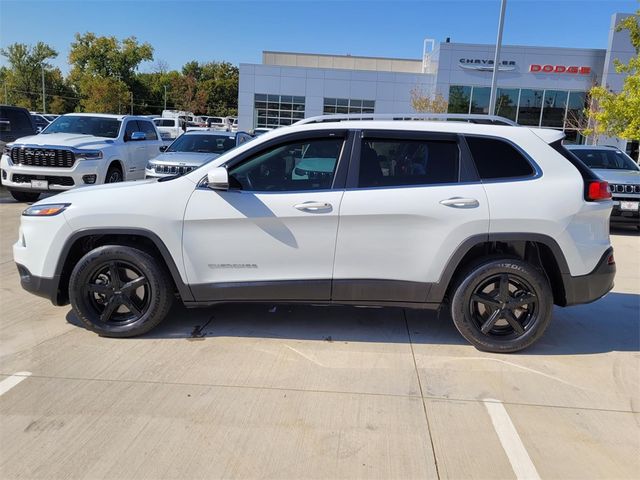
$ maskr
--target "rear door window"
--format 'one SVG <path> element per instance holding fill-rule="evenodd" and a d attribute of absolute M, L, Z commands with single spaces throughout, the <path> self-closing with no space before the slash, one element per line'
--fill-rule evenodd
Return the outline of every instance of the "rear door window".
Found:
<path fill-rule="evenodd" d="M 479 175 L 482 180 L 493 180 L 507 178 L 529 177 L 534 175 L 535 171 L 531 164 L 519 150 L 511 144 L 501 139 L 486 137 L 466 136 L 466 141 L 469 147 Z"/>
<path fill-rule="evenodd" d="M 376 187 L 390 187 L 414 185 L 425 185 L 451 183 L 458 182 L 460 157 L 458 145 L 455 141 L 445 141 L 435 140 L 370 138 L 362 140 L 359 167 L 358 184 L 359 188 Z"/>

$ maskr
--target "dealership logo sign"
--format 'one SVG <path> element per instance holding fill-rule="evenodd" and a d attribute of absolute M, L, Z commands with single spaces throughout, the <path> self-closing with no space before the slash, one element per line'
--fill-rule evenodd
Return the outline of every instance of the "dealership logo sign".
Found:
<path fill-rule="evenodd" d="M 531 64 L 529 67 L 529 72 L 536 73 L 554 73 L 558 74 L 587 75 L 591 74 L 591 67 L 587 66 L 576 66 L 554 65 L 549 65 Z"/>
<path fill-rule="evenodd" d="M 481 59 L 459 58 L 459 66 L 464 69 L 482 71 L 493 71 L 494 60 L 490 59 Z M 498 71 L 512 71 L 516 69 L 516 61 L 507 60 L 499 62 L 498 67 Z"/>

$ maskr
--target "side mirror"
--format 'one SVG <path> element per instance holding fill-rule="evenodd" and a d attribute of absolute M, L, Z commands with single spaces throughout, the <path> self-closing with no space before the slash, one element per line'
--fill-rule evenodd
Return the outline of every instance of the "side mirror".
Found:
<path fill-rule="evenodd" d="M 164 146 L 160 146 L 159 149 L 160 152 L 164 152 L 166 151 L 168 147 L 167 145 L 162 145 Z"/>
<path fill-rule="evenodd" d="M 146 135 L 144 132 L 136 131 L 132 133 L 130 139 L 132 141 L 137 141 L 146 140 Z"/>
<path fill-rule="evenodd" d="M 207 175 L 207 185 L 209 189 L 216 190 L 223 190 L 225 191 L 229 189 L 229 181 L 227 169 L 223 167 L 218 167 L 209 171 Z"/>

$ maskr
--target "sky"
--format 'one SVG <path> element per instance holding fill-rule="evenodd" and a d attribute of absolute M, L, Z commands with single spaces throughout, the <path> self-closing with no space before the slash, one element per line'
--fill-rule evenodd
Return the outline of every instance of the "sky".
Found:
<path fill-rule="evenodd" d="M 94 0 L 72 1 L 0 0 L 0 48 L 15 42 L 33 44 L 41 40 L 54 47 L 60 54 L 52 63 L 66 73 L 69 48 L 76 32 L 91 32 L 123 38 L 133 35 L 154 47 L 154 59 L 164 61 L 173 69 L 179 69 L 188 61 L 228 61 L 232 63 L 261 63 L 261 52 L 266 50 L 408 58 L 420 58 L 425 37 L 442 41 L 449 36 L 452 42 L 495 43 L 500 5 L 500 0 L 448 1 L 363 0 L 355 1 L 329 0 L 247 1 L 181 0 Z M 634 12 L 640 8 L 639 1 L 539 0 L 535 1 L 507 0 L 503 44 L 592 48 L 606 48 L 611 15 L 616 12 Z M 144 62 L 139 71 L 153 71 L 153 62 Z M 7 63 L 0 57 L 0 65 Z"/>

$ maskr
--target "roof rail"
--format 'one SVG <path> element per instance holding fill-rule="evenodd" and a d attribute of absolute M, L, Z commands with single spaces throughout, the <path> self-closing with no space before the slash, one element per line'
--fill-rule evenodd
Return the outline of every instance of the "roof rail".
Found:
<path fill-rule="evenodd" d="M 516 122 L 507 118 L 499 116 L 482 114 L 460 114 L 438 113 L 399 113 L 395 114 L 337 114 L 316 116 L 303 119 L 298 121 L 293 125 L 298 125 L 315 123 L 334 122 L 354 120 L 395 120 L 442 121 L 464 121 L 472 123 L 502 125 L 519 126 Z"/>

